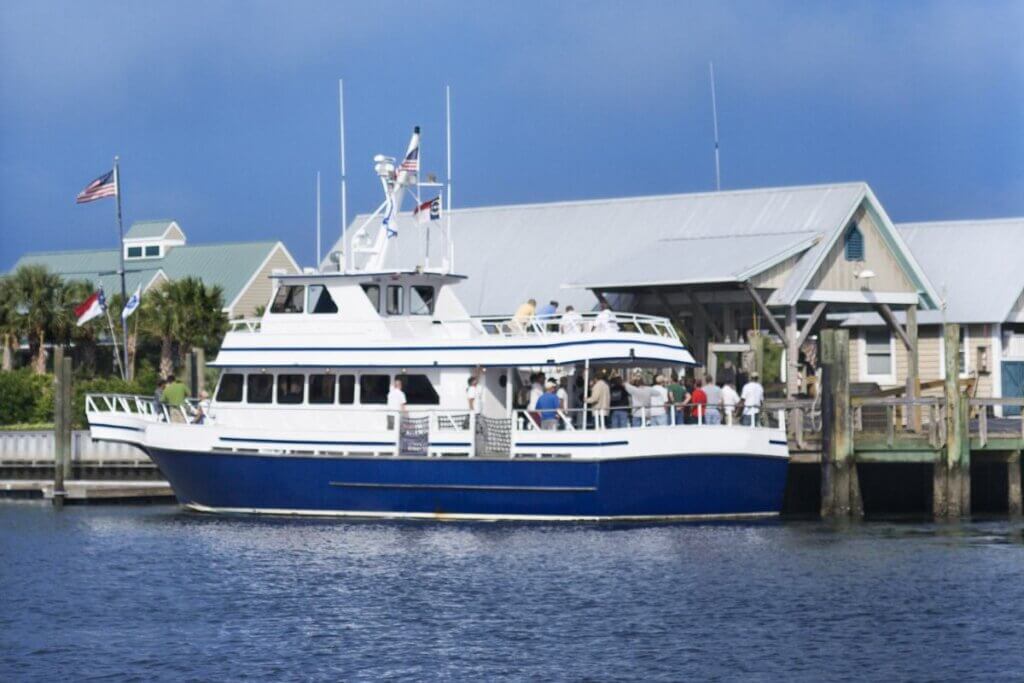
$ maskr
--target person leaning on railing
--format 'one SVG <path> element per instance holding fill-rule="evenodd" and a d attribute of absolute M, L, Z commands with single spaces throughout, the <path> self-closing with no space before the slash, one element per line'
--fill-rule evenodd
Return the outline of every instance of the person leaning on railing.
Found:
<path fill-rule="evenodd" d="M 543 395 L 537 399 L 536 409 L 539 414 L 541 429 L 548 430 L 554 430 L 558 428 L 559 400 L 556 393 L 557 389 L 557 384 L 553 381 L 548 381 L 545 386 L 545 391 Z"/>
<path fill-rule="evenodd" d="M 706 424 L 713 425 L 721 424 L 722 420 L 722 416 L 720 410 L 722 403 L 722 390 L 714 381 L 711 375 L 707 374 L 705 378 L 704 392 L 706 396 L 707 406 L 705 418 Z"/>
<path fill-rule="evenodd" d="M 610 388 L 606 380 L 604 371 L 602 369 L 595 378 L 591 380 L 590 394 L 587 400 L 588 406 L 593 406 L 593 411 L 594 425 L 596 429 L 604 429 L 611 404 Z"/>

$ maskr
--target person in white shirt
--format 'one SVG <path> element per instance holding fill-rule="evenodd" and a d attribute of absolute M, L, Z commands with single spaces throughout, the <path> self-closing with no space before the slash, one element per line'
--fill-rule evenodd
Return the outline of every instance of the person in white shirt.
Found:
<path fill-rule="evenodd" d="M 619 328 L 616 319 L 607 302 L 600 303 L 600 311 L 596 317 L 594 323 L 594 331 L 599 332 L 616 332 Z"/>
<path fill-rule="evenodd" d="M 387 397 L 387 405 L 389 410 L 401 411 L 405 411 L 407 406 L 407 399 L 403 387 L 402 380 L 396 377 Z"/>
<path fill-rule="evenodd" d="M 561 317 L 560 329 L 561 333 L 566 334 L 579 333 L 582 328 L 582 320 L 578 312 L 575 311 L 574 307 L 570 305 L 566 307 L 565 313 Z"/>
<path fill-rule="evenodd" d="M 731 382 L 726 382 L 721 390 L 722 402 L 726 417 L 726 424 L 732 424 L 732 418 L 735 412 L 736 407 L 740 401 L 740 396 L 735 390 Z"/>
<path fill-rule="evenodd" d="M 632 427 L 638 427 L 643 426 L 645 420 L 649 415 L 649 411 L 651 403 L 651 387 L 643 385 L 643 380 L 642 375 L 636 374 L 633 378 L 632 382 L 624 382 L 623 387 L 630 396 L 632 421 Z"/>
<path fill-rule="evenodd" d="M 556 394 L 559 400 L 559 410 L 564 412 L 569 410 L 569 406 L 568 404 L 569 398 L 566 386 L 568 379 L 567 377 L 563 377 L 559 383 Z"/>
<path fill-rule="evenodd" d="M 469 411 L 479 415 L 482 411 L 483 398 L 482 389 L 479 384 L 479 378 L 476 376 L 471 376 L 468 381 L 466 395 Z"/>
<path fill-rule="evenodd" d="M 745 417 L 750 416 L 752 425 L 763 404 L 764 396 L 764 389 L 758 380 L 759 376 L 757 372 L 751 372 L 750 379 L 743 387 L 741 393 L 741 397 L 744 407 L 743 413 Z"/>
<path fill-rule="evenodd" d="M 649 401 L 650 407 L 650 424 L 656 426 L 668 424 L 666 405 L 669 401 L 669 395 L 665 385 L 665 380 L 664 376 L 659 374 L 655 377 L 654 384 L 650 389 Z"/>

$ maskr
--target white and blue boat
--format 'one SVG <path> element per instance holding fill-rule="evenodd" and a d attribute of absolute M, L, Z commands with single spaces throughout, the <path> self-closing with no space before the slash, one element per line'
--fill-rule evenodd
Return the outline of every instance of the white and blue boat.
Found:
<path fill-rule="evenodd" d="M 589 414 L 585 402 L 589 378 L 601 371 L 680 368 L 695 362 L 668 319 L 625 313 L 584 314 L 574 318 L 470 317 L 457 296 L 463 278 L 451 271 L 451 257 L 436 267 L 384 268 L 385 256 L 395 235 L 403 193 L 416 187 L 414 167 L 377 156 L 377 169 L 386 199 L 372 219 L 377 235 L 357 232 L 337 271 L 274 276 L 274 293 L 261 319 L 234 321 L 213 364 L 222 371 L 204 420 L 191 409 L 155 405 L 151 397 L 99 394 L 87 396 L 87 413 L 93 439 L 133 443 L 151 456 L 185 507 L 201 512 L 467 520 L 643 520 L 760 517 L 779 514 L 790 459 L 784 429 L 741 424 L 652 424 L 645 412 L 639 425 L 613 430 Z M 535 413 L 516 406 L 531 373 L 540 371 L 584 387 L 580 406 L 558 412 L 558 429 L 541 429 Z M 406 407 L 388 406 L 388 392 L 395 378 L 403 379 Z M 480 378 L 480 401 L 470 410 L 466 385 L 471 375 Z M 408 149 L 419 149 L 418 129 Z"/>

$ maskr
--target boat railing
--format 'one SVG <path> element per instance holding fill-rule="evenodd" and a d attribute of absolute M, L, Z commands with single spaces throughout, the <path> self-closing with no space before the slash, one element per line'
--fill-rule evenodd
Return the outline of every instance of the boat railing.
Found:
<path fill-rule="evenodd" d="M 260 318 L 251 318 L 247 319 L 237 319 L 229 321 L 229 332 L 244 332 L 255 333 L 260 331 L 262 322 Z"/>
<path fill-rule="evenodd" d="M 486 316 L 473 318 L 485 334 L 506 337 L 535 336 L 547 336 L 580 333 L 630 332 L 678 340 L 678 334 L 671 322 L 666 318 L 635 313 L 606 311 L 595 313 L 574 313 L 549 316 L 534 316 L 526 319 L 513 316 Z"/>
<path fill-rule="evenodd" d="M 572 431 L 590 431 L 621 428 L 626 429 L 642 429 L 686 424 L 692 426 L 767 426 L 786 429 L 786 414 L 784 410 L 775 411 L 770 417 L 766 411 L 755 408 L 747 408 L 738 413 L 726 406 L 709 406 L 705 404 L 682 404 L 681 409 L 671 403 L 663 408 L 631 407 L 612 408 L 607 415 L 601 414 L 590 408 L 561 409 L 554 411 L 555 419 L 543 420 L 541 414 L 553 411 L 523 410 L 514 411 L 513 428 L 519 431 L 549 430 Z M 619 413 L 624 417 L 620 420 L 611 413 Z"/>
<path fill-rule="evenodd" d="M 86 413 L 107 413 L 124 415 L 134 417 L 150 422 L 172 422 L 190 424 L 203 422 L 202 412 L 199 408 L 199 402 L 194 399 L 188 399 L 180 405 L 171 405 L 164 403 L 159 403 L 151 396 L 109 393 L 99 393 L 95 394 L 87 394 L 85 398 Z"/>

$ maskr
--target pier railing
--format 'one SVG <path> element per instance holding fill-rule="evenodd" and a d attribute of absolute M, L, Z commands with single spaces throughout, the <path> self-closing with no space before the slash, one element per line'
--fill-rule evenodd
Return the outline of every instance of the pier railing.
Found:
<path fill-rule="evenodd" d="M 513 316 L 481 317 L 474 318 L 485 334 L 507 337 L 528 336 L 536 335 L 542 336 L 577 333 L 587 333 L 621 331 L 649 335 L 677 340 L 679 335 L 669 320 L 661 317 L 624 312 L 614 312 L 592 313 L 582 313 L 560 314 L 552 316 L 537 316 L 526 319 L 517 318 Z"/>
<path fill-rule="evenodd" d="M 967 399 L 970 410 L 970 429 L 972 436 L 976 434 L 981 447 L 985 448 L 993 439 L 1019 439 L 1024 440 L 1024 398 L 1003 398 L 986 397 Z M 1017 417 L 1011 418 L 994 418 L 995 410 L 997 406 L 1002 408 L 1005 413 L 1006 407 L 1017 407 Z"/>

